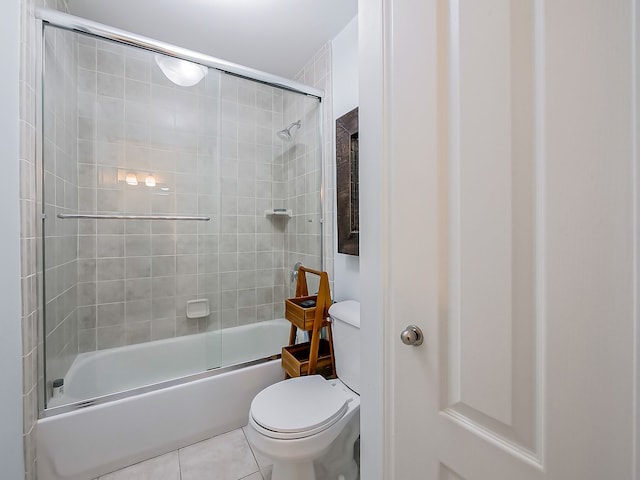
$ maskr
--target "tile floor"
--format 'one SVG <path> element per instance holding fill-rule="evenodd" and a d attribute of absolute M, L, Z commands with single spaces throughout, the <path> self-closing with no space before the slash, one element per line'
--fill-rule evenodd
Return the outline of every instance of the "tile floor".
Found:
<path fill-rule="evenodd" d="M 271 466 L 258 452 L 253 452 L 248 443 L 243 429 L 238 429 L 125 468 L 100 477 L 96 480 L 271 480 Z"/>

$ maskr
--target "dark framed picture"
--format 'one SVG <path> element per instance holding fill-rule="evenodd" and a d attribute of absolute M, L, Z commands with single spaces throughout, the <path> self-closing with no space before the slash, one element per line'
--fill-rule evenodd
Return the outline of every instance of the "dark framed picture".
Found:
<path fill-rule="evenodd" d="M 358 179 L 359 157 L 358 126 L 358 107 L 336 120 L 336 147 L 337 193 L 337 216 L 338 252 L 351 255 L 359 255 L 359 190 Z"/>

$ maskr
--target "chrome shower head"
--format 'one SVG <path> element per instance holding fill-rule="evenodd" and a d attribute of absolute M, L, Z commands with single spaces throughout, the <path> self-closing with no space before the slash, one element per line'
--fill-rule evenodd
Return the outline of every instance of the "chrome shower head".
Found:
<path fill-rule="evenodd" d="M 298 121 L 291 123 L 289 126 L 284 129 L 277 132 L 278 137 L 283 140 L 285 141 L 289 141 L 293 140 L 293 135 L 291 130 L 295 127 L 298 129 L 301 127 L 301 122 L 299 119 Z"/>

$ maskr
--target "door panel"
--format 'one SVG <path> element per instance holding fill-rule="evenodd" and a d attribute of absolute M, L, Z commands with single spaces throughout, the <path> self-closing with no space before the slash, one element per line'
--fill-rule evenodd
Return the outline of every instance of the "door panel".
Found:
<path fill-rule="evenodd" d="M 470 423 L 533 453 L 536 447 L 536 345 L 536 303 L 537 280 L 535 274 L 536 203 L 539 187 L 535 174 L 535 90 L 533 73 L 535 68 L 534 32 L 536 19 L 534 1 L 516 2 L 512 10 L 509 0 L 493 2 L 442 1 L 437 6 L 446 20 L 439 25 L 439 41 L 448 42 L 447 48 L 440 51 L 439 65 L 447 65 L 448 79 L 440 84 L 439 100 L 447 102 L 439 121 L 440 130 L 447 133 L 448 153 L 439 159 L 448 173 L 448 213 L 449 249 L 446 271 L 449 293 L 447 347 L 449 351 L 448 364 L 442 366 L 442 375 L 447 375 L 448 397 L 444 407 L 453 418 Z"/>
<path fill-rule="evenodd" d="M 388 40 L 387 82 L 389 238 L 385 258 L 388 314 L 386 404 L 389 408 L 386 477 L 390 479 L 539 480 L 633 480 L 634 462 L 634 300 L 634 142 L 638 134 L 634 129 L 634 2 L 523 0 L 389 0 L 386 4 Z M 419 347 L 403 346 L 397 335 L 411 322 L 423 329 L 426 341 Z"/>

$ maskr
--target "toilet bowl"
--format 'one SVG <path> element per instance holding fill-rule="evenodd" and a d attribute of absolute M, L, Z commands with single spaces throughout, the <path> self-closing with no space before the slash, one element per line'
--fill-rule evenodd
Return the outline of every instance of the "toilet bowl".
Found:
<path fill-rule="evenodd" d="M 326 380 L 321 375 L 303 376 L 282 381 L 268 387 L 256 395 L 251 405 L 248 425 L 246 431 L 249 444 L 274 463 L 271 480 L 357 480 L 358 470 L 353 453 L 354 444 L 358 437 L 360 428 L 359 413 L 360 408 L 359 387 L 359 331 L 360 319 L 358 302 L 347 301 L 334 304 L 329 311 L 333 325 L 334 354 L 338 379 Z"/>

